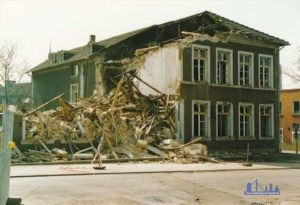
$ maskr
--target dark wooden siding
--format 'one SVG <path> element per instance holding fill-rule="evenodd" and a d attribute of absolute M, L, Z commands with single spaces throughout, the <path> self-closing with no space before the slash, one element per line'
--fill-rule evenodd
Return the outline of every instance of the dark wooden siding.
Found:
<path fill-rule="evenodd" d="M 245 148 L 248 141 L 257 148 L 274 148 L 278 137 L 277 132 L 278 121 L 276 113 L 277 111 L 276 99 L 277 93 L 276 89 L 277 83 L 276 79 L 278 66 L 277 65 L 278 57 L 275 53 L 275 49 L 265 48 L 245 45 L 220 43 L 202 42 L 196 42 L 196 44 L 210 46 L 210 84 L 206 83 L 195 83 L 191 82 L 191 74 L 192 70 L 191 59 L 191 47 L 187 47 L 183 49 L 183 81 L 181 84 L 181 96 L 184 101 L 184 124 L 185 130 L 184 132 L 185 142 L 192 140 L 192 100 L 201 100 L 210 101 L 211 120 L 210 123 L 212 141 L 203 142 L 212 149 Z M 230 102 L 233 106 L 233 129 L 234 141 L 215 141 L 216 131 L 216 101 Z M 232 49 L 233 53 L 233 83 L 234 87 L 226 86 L 220 86 L 216 85 L 216 47 L 221 48 Z M 244 141 L 238 140 L 238 134 L 239 113 L 238 106 L 240 102 L 247 103 L 252 103 L 254 106 L 254 127 L 256 140 Z M 254 88 L 240 88 L 238 85 L 238 51 L 254 52 Z M 259 104 L 273 104 L 274 108 L 274 128 L 275 140 L 259 140 Z M 258 72 L 258 54 L 273 55 L 273 62 L 274 90 L 267 90 L 259 89 Z"/>

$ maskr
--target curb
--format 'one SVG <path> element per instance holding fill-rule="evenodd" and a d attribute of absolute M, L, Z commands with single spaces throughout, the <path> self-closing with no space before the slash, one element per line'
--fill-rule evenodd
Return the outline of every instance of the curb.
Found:
<path fill-rule="evenodd" d="M 67 176 L 82 176 L 101 175 L 111 175 L 116 174 L 120 175 L 133 174 L 153 174 L 172 173 L 197 173 L 214 172 L 233 171 L 251 171 L 272 170 L 276 170 L 295 169 L 300 169 L 300 167 L 274 167 L 272 168 L 263 168 L 243 169 L 227 169 L 207 170 L 174 170 L 168 171 L 170 170 L 164 171 L 151 171 L 131 172 L 113 172 L 99 173 L 101 172 L 95 173 L 78 173 L 58 174 L 51 174 L 31 175 L 23 175 L 10 176 L 10 178 L 25 178 L 44 177 L 48 177 Z"/>

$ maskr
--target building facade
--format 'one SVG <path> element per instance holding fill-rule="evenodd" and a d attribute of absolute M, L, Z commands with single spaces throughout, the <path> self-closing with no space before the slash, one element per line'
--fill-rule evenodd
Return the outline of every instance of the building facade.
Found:
<path fill-rule="evenodd" d="M 129 69 L 135 72 L 144 80 L 155 87 L 163 93 L 170 95 L 180 95 L 174 116 L 177 124 L 177 139 L 184 143 L 200 137 L 203 143 L 208 145 L 212 149 L 245 148 L 248 142 L 252 148 L 264 148 L 279 149 L 279 111 L 279 49 L 288 44 L 288 42 L 242 25 L 208 11 L 174 21 L 149 27 L 97 42 L 92 37 L 87 46 L 71 50 L 68 55 L 64 52 L 49 55 L 49 59 L 31 70 L 33 79 L 34 101 L 37 105 L 50 98 L 63 92 L 67 100 L 74 101 L 77 96 L 85 97 L 94 93 L 102 95 L 108 93 L 113 86 L 113 80 L 121 73 Z M 142 84 L 137 84 L 141 91 L 146 94 L 155 94 Z M 141 63 L 139 65 L 131 63 L 137 61 Z M 43 90 L 48 90 L 46 95 Z M 51 89 L 49 85 L 54 85 Z"/>
<path fill-rule="evenodd" d="M 287 143 L 295 143 L 294 133 L 294 127 L 293 125 L 297 124 L 299 127 L 300 123 L 300 89 L 291 89 L 287 90 L 281 90 L 280 93 L 280 138 L 282 142 Z"/>

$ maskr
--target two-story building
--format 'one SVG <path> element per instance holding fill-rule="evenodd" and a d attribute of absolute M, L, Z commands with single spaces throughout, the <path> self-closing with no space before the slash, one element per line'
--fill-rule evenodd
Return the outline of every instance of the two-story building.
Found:
<path fill-rule="evenodd" d="M 267 148 L 278 149 L 279 141 L 278 135 L 279 131 L 278 93 L 280 75 L 279 68 L 279 49 L 289 44 L 285 41 L 235 22 L 210 12 L 206 11 L 192 16 L 158 25 L 148 27 L 98 42 L 91 36 L 89 43 L 85 46 L 68 51 L 62 51 L 50 54 L 46 61 L 32 69 L 33 93 L 33 101 L 37 105 L 59 94 L 64 92 L 67 100 L 74 101 L 78 95 L 83 97 L 95 94 L 103 95 L 110 91 L 114 84 L 112 79 L 127 69 L 135 70 L 138 76 L 164 93 L 170 95 L 176 94 L 180 96 L 175 115 L 177 127 L 177 136 L 180 141 L 185 142 L 201 137 L 204 143 L 211 148 L 244 148 L 248 142 L 254 148 Z M 144 94 L 152 94 L 152 91 L 142 84 L 136 83 Z"/>
<path fill-rule="evenodd" d="M 282 142 L 287 143 L 295 143 L 294 133 L 294 126 L 295 124 L 299 126 L 300 124 L 300 89 L 285 89 L 280 91 L 280 136 L 279 136 Z"/>

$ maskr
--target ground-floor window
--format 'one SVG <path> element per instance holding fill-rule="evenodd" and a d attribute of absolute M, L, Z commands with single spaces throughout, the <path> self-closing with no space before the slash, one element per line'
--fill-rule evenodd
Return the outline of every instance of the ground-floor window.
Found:
<path fill-rule="evenodd" d="M 210 106 L 209 102 L 203 101 L 193 101 L 192 106 L 193 111 L 192 116 L 192 125 L 193 137 L 209 137 L 210 131 L 209 133 L 210 113 Z"/>
<path fill-rule="evenodd" d="M 246 138 L 253 137 L 254 135 L 254 122 L 253 124 L 254 116 L 253 114 L 254 112 L 253 104 L 240 104 L 239 107 L 239 137 L 242 138 Z"/>
<path fill-rule="evenodd" d="M 216 105 L 217 127 L 216 125 L 217 131 L 217 137 L 220 139 L 230 137 L 232 136 L 232 105 L 231 103 L 219 102 Z"/>
<path fill-rule="evenodd" d="M 261 105 L 259 106 L 260 120 L 260 137 L 265 138 L 273 138 L 273 106 L 271 105 Z"/>
<path fill-rule="evenodd" d="M 79 89 L 78 84 L 71 84 L 70 87 L 70 102 L 76 102 L 79 95 Z"/>

